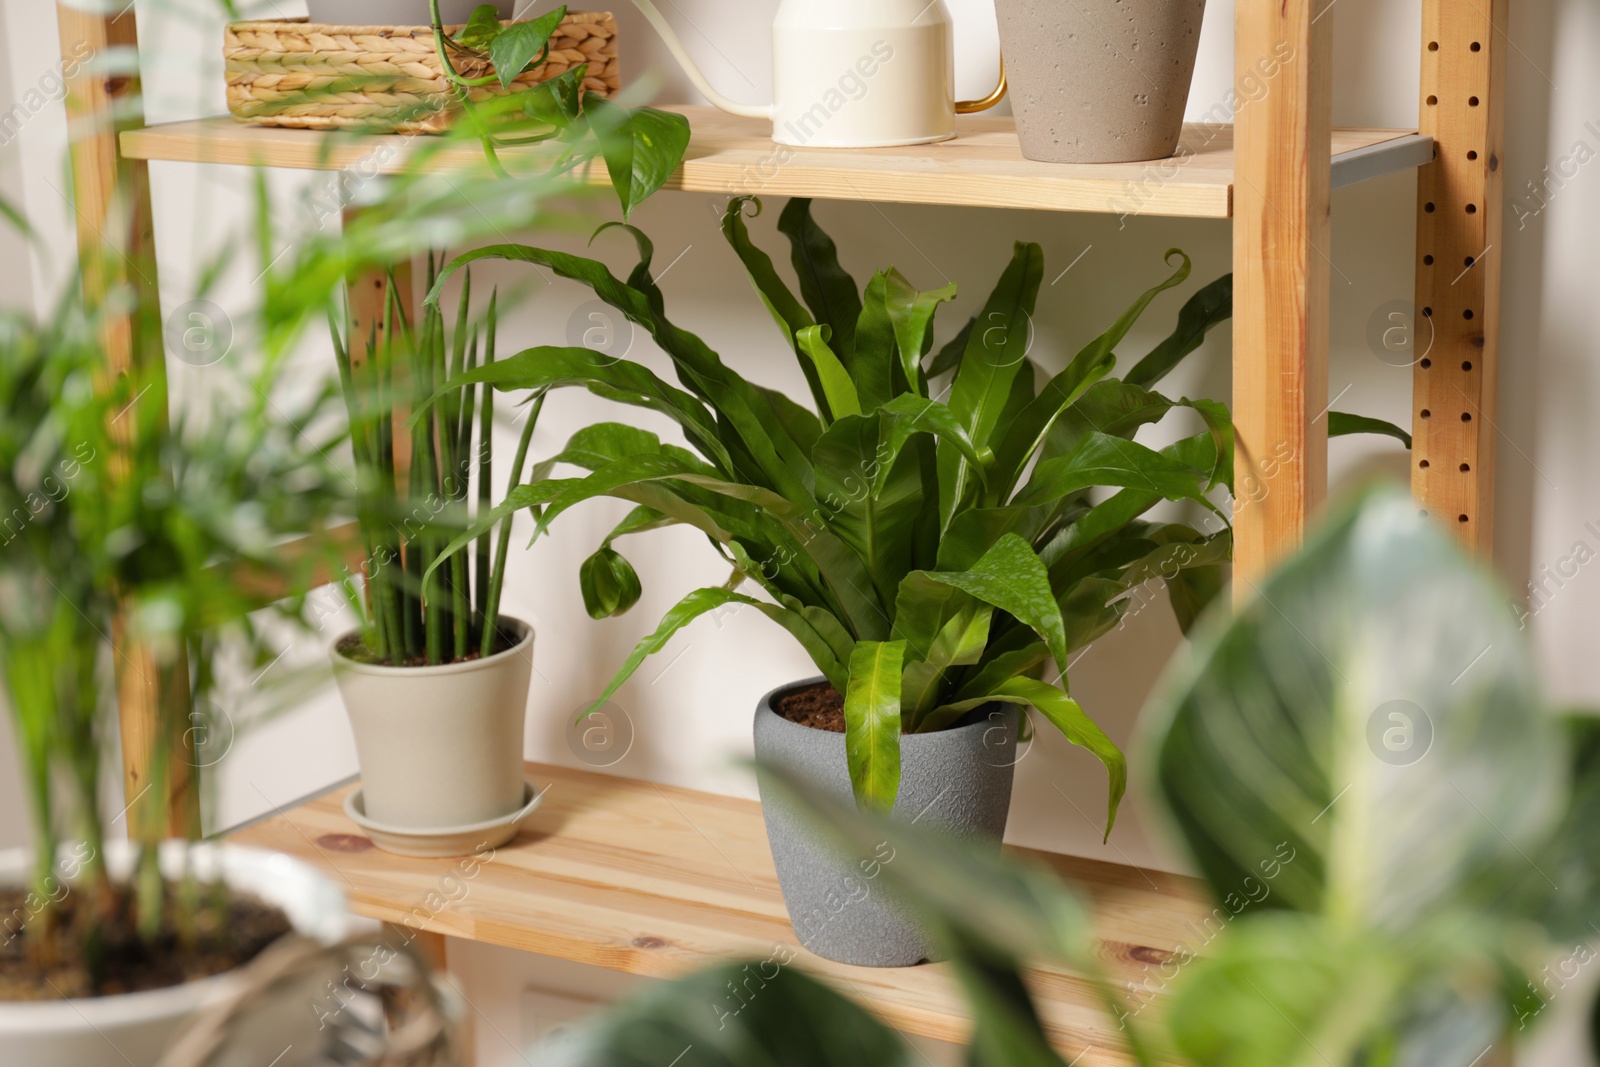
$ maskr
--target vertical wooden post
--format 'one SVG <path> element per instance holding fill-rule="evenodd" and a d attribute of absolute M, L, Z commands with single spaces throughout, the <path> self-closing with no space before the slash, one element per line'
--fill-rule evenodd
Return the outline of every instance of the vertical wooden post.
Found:
<path fill-rule="evenodd" d="M 379 341 L 383 340 L 388 272 L 375 269 L 347 280 L 351 360 L 359 364 L 365 359 L 368 341 L 376 336 Z M 397 476 L 403 484 L 409 470 L 410 456 L 410 437 L 405 425 L 410 413 L 404 362 L 394 368 L 396 389 L 394 447 Z M 391 266 L 400 306 L 407 320 L 414 326 L 418 323 L 412 262 L 408 260 Z M 343 222 L 347 230 L 359 214 L 359 209 L 350 208 L 343 212 Z"/>
<path fill-rule="evenodd" d="M 1235 519 L 1235 577 L 1240 595 L 1245 594 L 1277 557 L 1295 548 L 1302 536 L 1309 516 L 1325 496 L 1327 439 L 1325 416 L 1330 293 L 1329 226 L 1331 163 L 1331 35 L 1324 0 L 1238 0 L 1236 11 L 1236 85 L 1267 85 L 1250 98 L 1241 89 L 1235 119 L 1234 254 L 1235 271 L 1234 404 L 1238 449 Z"/>
<path fill-rule="evenodd" d="M 1486 554 L 1492 547 L 1496 376 L 1497 372 L 1503 213 L 1503 142 L 1507 0 L 1462 5 L 1438 0 L 1424 0 L 1419 127 L 1436 140 L 1436 159 L 1419 172 L 1415 324 L 1413 491 L 1423 506 L 1470 545 Z"/>
<path fill-rule="evenodd" d="M 95 61 L 120 52 L 137 56 L 135 18 L 131 6 L 119 15 L 91 13 L 58 3 L 58 32 L 64 71 L 71 72 L 66 99 L 83 296 L 90 306 L 103 306 L 106 295 L 125 288 L 133 294 L 128 312 L 103 316 L 104 388 L 130 376 L 147 388 L 134 403 L 160 406 L 161 425 L 166 417 L 165 368 L 147 163 L 121 158 L 117 141 L 120 130 L 142 126 L 141 86 L 137 75 L 97 73 Z M 128 827 L 137 837 L 198 836 L 200 829 L 198 793 L 188 716 L 190 703 L 187 660 L 162 663 L 130 638 L 127 618 L 118 615 L 113 632 Z M 115 419 L 111 432 L 115 443 L 128 446 L 140 420 L 128 417 Z"/>

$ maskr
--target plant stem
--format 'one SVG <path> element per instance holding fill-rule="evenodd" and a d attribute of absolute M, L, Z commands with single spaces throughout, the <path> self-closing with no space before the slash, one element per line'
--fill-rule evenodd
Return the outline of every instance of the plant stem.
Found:
<path fill-rule="evenodd" d="M 485 382 L 480 409 L 478 439 L 478 515 L 488 514 L 492 506 L 492 441 L 494 388 Z M 481 634 L 491 629 L 488 612 L 491 560 L 491 532 L 486 530 L 478 539 L 476 546 L 476 580 L 477 608 L 475 621 Z M 486 368 L 494 362 L 497 318 L 497 289 L 492 291 L 488 308 L 485 343 L 482 364 Z"/>
<path fill-rule="evenodd" d="M 492 568 L 490 592 L 485 607 L 485 625 L 481 641 L 481 652 L 486 657 L 493 654 L 494 643 L 498 632 L 499 606 L 503 587 L 514 514 L 507 514 L 500 524 L 497 558 Z M 508 484 L 508 494 L 520 481 L 522 470 L 535 428 L 548 390 L 539 390 L 534 399 L 514 456 Z"/>

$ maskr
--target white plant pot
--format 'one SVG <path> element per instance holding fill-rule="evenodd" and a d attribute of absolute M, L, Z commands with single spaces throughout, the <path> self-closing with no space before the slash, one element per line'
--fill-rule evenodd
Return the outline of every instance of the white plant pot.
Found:
<path fill-rule="evenodd" d="M 100 1065 L 154 1067 L 180 1027 L 194 1014 L 228 1000 L 240 986 L 239 972 L 230 972 L 179 986 L 104 997 L 38 1002 L 0 1002 L 0 1063 L 10 1067 L 88 1067 Z M 160 866 L 169 880 L 183 876 L 185 851 L 193 849 L 195 872 L 203 879 L 221 878 L 233 889 L 249 893 L 283 910 L 297 932 L 330 945 L 344 938 L 348 921 L 344 896 L 333 882 L 307 865 L 283 855 L 226 844 L 195 844 L 173 841 L 161 845 Z M 260 1036 L 259 1048 L 245 1049 L 242 1041 L 218 1062 L 231 1067 L 267 1062 L 287 1047 L 302 1051 L 307 1061 L 317 1044 L 318 1020 L 298 995 L 268 1004 L 249 1024 L 249 1034 Z M 33 861 L 30 849 L 0 851 L 0 884 L 23 887 L 29 883 Z M 135 852 L 126 841 L 106 844 L 106 864 L 114 880 L 130 876 Z M 303 1060 L 291 1051 L 278 1067 Z M 269 1055 L 260 1056 L 267 1043 L 275 1046 Z"/>
<path fill-rule="evenodd" d="M 499 626 L 517 633 L 516 645 L 485 659 L 437 666 L 397 667 L 359 663 L 337 652 L 346 635 L 335 642 L 331 653 L 337 683 L 350 720 L 360 765 L 365 816 L 377 823 L 413 829 L 439 829 L 484 823 L 519 810 L 527 804 L 523 763 L 524 731 L 534 643 L 532 627 L 502 615 Z"/>
<path fill-rule="evenodd" d="M 308 0 L 309 19 L 313 23 L 368 26 L 425 26 L 431 22 L 429 0 Z M 515 5 L 513 0 L 439 0 L 441 21 L 446 26 L 465 24 L 476 7 L 483 3 L 493 3 L 502 21 L 512 18 Z M 525 3 L 523 7 L 531 7 L 531 3 Z"/>

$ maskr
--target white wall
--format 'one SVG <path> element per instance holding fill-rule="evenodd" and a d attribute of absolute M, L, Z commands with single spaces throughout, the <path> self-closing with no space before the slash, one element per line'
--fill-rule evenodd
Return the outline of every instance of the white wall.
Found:
<path fill-rule="evenodd" d="M 1600 232 L 1597 167 L 1584 166 L 1537 210 L 1526 195 L 1509 215 L 1504 244 L 1505 304 L 1499 430 L 1497 560 L 1515 586 L 1573 553 L 1578 541 L 1600 550 L 1600 425 L 1588 408 L 1600 401 L 1600 301 L 1595 300 L 1592 247 Z M 1125 352 L 1160 337 L 1186 292 L 1230 268 L 1230 229 L 1225 222 L 1133 220 L 1124 229 L 1111 217 L 829 202 L 816 207 L 857 276 L 893 263 L 922 287 L 961 282 L 961 304 L 940 317 L 947 331 L 979 302 L 1019 236 L 1044 244 L 1048 278 L 1088 251 L 1041 299 L 1038 354 L 1055 365 L 1161 273 L 1161 251 L 1176 244 L 1195 257 L 1194 280 L 1158 304 Z M 729 761 L 749 751 L 749 717 L 756 698 L 771 686 L 811 672 L 800 651 L 762 620 L 743 615 L 701 620 L 618 694 L 637 739 L 614 772 L 744 795 L 751 784 Z M 696 582 L 720 582 L 725 574 L 698 538 L 675 530 L 623 543 L 645 580 L 645 600 L 626 618 L 590 624 L 577 597 L 575 566 L 622 509 L 598 504 L 563 521 L 549 541 L 513 561 L 509 605 L 540 629 L 528 738 L 529 757 L 573 764 L 563 724 L 664 608 Z M 1335 193 L 1332 246 L 1334 327 L 1330 390 L 1342 408 L 1408 421 L 1409 372 L 1384 365 L 1367 347 L 1366 323 L 1386 301 L 1410 298 L 1415 178 L 1404 174 Z M 1505 164 L 1512 197 L 1581 143 L 1600 151 L 1600 9 L 1585 0 L 1514 4 L 1506 48 L 1511 98 Z M 681 257 L 663 281 L 673 319 L 703 335 L 737 369 L 767 383 L 796 384 L 793 363 L 716 229 L 712 197 L 662 193 L 635 220 L 656 239 L 660 267 Z M 1104 775 L 1092 759 L 1045 731 L 1020 765 L 1011 840 L 1118 861 L 1173 867 L 1173 856 L 1154 840 L 1134 796 L 1109 846 L 1098 843 Z M 1329 8 L 1336 35 L 1336 122 L 1401 127 L 1415 123 L 1419 0 L 1340 0 Z M 348 732 L 335 700 L 324 699 L 243 738 L 219 775 L 216 818 L 222 824 L 263 811 L 355 769 Z M 218 17 L 208 0 L 139 0 L 152 120 L 221 113 Z M 153 167 L 164 301 L 183 300 L 195 263 L 238 221 L 246 177 L 240 170 L 159 163 Z M 1137 709 L 1179 637 L 1161 603 L 1093 647 L 1073 670 L 1074 693 L 1120 743 L 1133 736 Z M 764 101 L 770 70 L 766 32 L 776 1 L 676 0 L 671 17 L 715 84 L 738 99 Z M 1600 700 L 1593 634 L 1600 628 L 1600 567 L 1571 567 L 1529 626 L 1553 691 L 1565 702 Z M 61 130 L 58 106 L 30 122 L 19 143 L 0 148 L 0 181 L 21 171 L 28 209 L 58 251 L 70 246 L 69 215 L 59 195 Z M 3 0 L 11 92 L 36 85 L 56 47 L 50 6 L 29 0 Z M 1231 80 L 1232 9 L 1229 0 L 1212 0 L 1190 111 L 1199 115 L 1221 99 Z M 627 77 L 654 76 L 670 102 L 694 97 L 629 4 L 617 4 Z M 993 16 L 985 0 L 960 0 L 961 93 L 980 94 L 993 76 Z M 502 333 L 528 343 L 564 338 L 568 315 L 588 298 L 579 289 L 544 285 Z M 1332 445 L 1336 484 L 1375 468 L 1405 477 L 1406 457 L 1384 442 L 1340 441 Z M 1228 330 L 1216 334 L 1171 391 L 1229 396 Z M 549 405 L 535 448 L 553 451 L 570 431 L 612 411 L 588 396 L 569 392 Z M 15 254 L 0 254 L 0 287 L 14 300 L 32 272 Z M 597 254 L 620 270 L 631 262 L 624 241 L 604 239 Z M 525 273 L 489 269 L 478 280 L 525 281 Z M 179 388 L 204 388 L 188 368 L 178 368 Z M 772 212 L 755 229 L 773 250 Z M 288 193 L 304 178 L 279 173 L 275 187 Z M 0 837 L 17 822 L 0 806 Z M 282 0 L 273 10 L 296 14 L 296 0 Z"/>

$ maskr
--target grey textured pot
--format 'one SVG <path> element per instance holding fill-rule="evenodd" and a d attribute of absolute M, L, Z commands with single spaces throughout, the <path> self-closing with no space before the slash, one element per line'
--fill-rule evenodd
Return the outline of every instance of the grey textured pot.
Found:
<path fill-rule="evenodd" d="M 886 967 L 911 966 L 929 958 L 934 950 L 926 931 L 889 898 L 880 877 L 882 865 L 892 862 L 892 851 L 885 845 L 874 854 L 846 855 L 820 838 L 805 818 L 782 799 L 763 791 L 762 801 L 768 836 L 786 908 L 802 945 L 819 956 L 849 964 Z M 1018 715 L 1012 707 L 997 705 L 979 709 L 956 729 L 902 737 L 902 779 L 893 817 L 946 830 L 957 837 L 992 840 L 997 849 L 1007 821 L 1014 771 Z M 776 688 L 759 701 L 754 724 L 755 756 L 760 765 L 778 767 L 846 801 L 852 797 L 843 735 L 792 723 L 773 710 L 773 700 L 820 678 Z"/>
<path fill-rule="evenodd" d="M 1050 162 L 1097 163 L 1142 161 L 1170 157 L 1177 148 L 1197 54 L 1205 0 L 996 0 L 1000 36 L 1023 155 L 1031 159 Z"/>
<path fill-rule="evenodd" d="M 429 0 L 308 0 L 309 21 L 315 23 L 368 26 L 405 26 L 428 25 L 431 20 Z M 512 17 L 514 6 L 513 0 L 439 0 L 442 25 L 464 25 L 476 7 L 483 3 L 493 3 L 503 21 Z"/>

